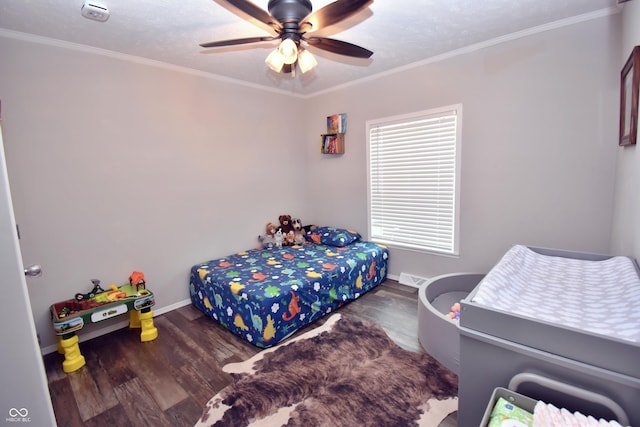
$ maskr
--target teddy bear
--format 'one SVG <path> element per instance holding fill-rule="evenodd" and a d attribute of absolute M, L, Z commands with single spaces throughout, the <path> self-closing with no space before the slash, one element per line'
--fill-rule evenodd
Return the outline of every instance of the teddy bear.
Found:
<path fill-rule="evenodd" d="M 258 238 L 262 244 L 263 248 L 273 248 L 276 244 L 275 235 L 279 228 L 279 226 L 271 222 L 268 222 L 265 227 L 266 235 L 259 235 Z"/>
<path fill-rule="evenodd" d="M 289 234 L 289 232 L 293 231 L 293 227 L 291 221 L 292 219 L 290 215 L 280 215 L 279 218 L 279 223 L 281 228 L 284 235 Z"/>
<path fill-rule="evenodd" d="M 271 222 L 268 222 L 266 225 L 266 235 L 269 236 L 273 237 L 278 229 L 280 227 L 279 226 Z"/>
<path fill-rule="evenodd" d="M 284 240 L 283 244 L 288 245 L 293 244 L 295 236 L 290 215 L 280 215 L 279 218 L 280 227 L 279 228 L 283 234 Z"/>

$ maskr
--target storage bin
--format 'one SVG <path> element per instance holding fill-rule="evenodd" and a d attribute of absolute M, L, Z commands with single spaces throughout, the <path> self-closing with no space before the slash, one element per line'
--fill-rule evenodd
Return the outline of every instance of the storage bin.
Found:
<path fill-rule="evenodd" d="M 497 401 L 501 397 L 510 403 L 518 407 L 531 413 L 533 413 L 535 406 L 538 401 L 505 388 L 501 387 L 494 388 L 494 390 L 484 413 L 480 426 L 484 427 L 488 426 L 493 409 Z"/>

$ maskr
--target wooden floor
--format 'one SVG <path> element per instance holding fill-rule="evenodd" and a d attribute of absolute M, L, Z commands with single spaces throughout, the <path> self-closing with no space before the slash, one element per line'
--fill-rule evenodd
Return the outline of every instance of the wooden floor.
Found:
<path fill-rule="evenodd" d="M 80 344 L 87 365 L 73 373 L 65 374 L 62 369 L 63 356 L 57 353 L 47 354 L 44 359 L 55 415 L 59 426 L 191 426 L 197 421 L 207 401 L 231 381 L 231 376 L 221 371 L 224 364 L 246 360 L 261 349 L 238 338 L 190 305 L 153 318 L 160 336 L 152 342 L 140 343 L 139 330 L 122 329 Z M 379 325 L 384 328 L 389 336 L 401 347 L 416 352 L 423 352 L 417 337 L 417 290 L 388 280 L 375 289 L 343 307 L 339 311 Z M 442 422 L 441 427 L 457 427 L 456 413 Z M 325 321 L 320 320 L 302 331 L 318 326 Z"/>

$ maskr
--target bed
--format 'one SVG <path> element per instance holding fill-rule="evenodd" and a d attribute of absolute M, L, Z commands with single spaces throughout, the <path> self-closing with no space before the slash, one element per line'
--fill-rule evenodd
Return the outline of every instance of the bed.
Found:
<path fill-rule="evenodd" d="M 271 347 L 289 336 L 302 327 L 315 321 L 346 303 L 356 299 L 384 281 L 387 273 L 388 251 L 384 246 L 362 240 L 357 232 L 329 227 L 322 227 L 313 231 L 307 244 L 248 250 L 221 258 L 197 264 L 192 267 L 190 277 L 190 294 L 193 305 L 236 335 L 257 346 L 264 348 Z"/>
<path fill-rule="evenodd" d="M 517 244 L 507 252 L 462 302 L 459 330 L 460 336 L 459 426 L 478 426 L 491 393 L 497 387 L 519 388 L 523 394 L 552 403 L 557 406 L 607 419 L 617 419 L 623 424 L 640 425 L 640 288 L 640 278 L 635 260 L 625 257 L 616 257 L 528 247 Z"/>

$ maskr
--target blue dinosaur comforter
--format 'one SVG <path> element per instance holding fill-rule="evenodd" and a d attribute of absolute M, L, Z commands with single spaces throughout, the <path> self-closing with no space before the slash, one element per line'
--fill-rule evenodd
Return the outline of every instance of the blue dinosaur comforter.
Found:
<path fill-rule="evenodd" d="M 357 241 L 343 247 L 314 244 L 288 246 L 270 249 L 254 249 L 195 265 L 191 268 L 190 283 L 190 296 L 195 306 L 235 334 L 255 345 L 264 348 L 272 346 L 289 336 L 300 328 L 313 322 L 349 301 L 356 299 L 386 279 L 388 254 L 387 247 L 369 242 Z"/>

